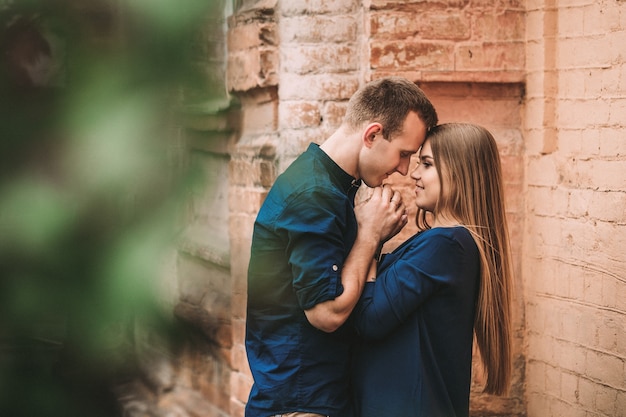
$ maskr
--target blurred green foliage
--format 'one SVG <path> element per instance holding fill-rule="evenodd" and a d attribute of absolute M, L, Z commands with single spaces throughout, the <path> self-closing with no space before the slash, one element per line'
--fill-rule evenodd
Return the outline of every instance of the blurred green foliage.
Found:
<path fill-rule="evenodd" d="M 169 335 L 173 330 L 167 313 L 160 307 L 156 290 L 163 260 L 179 229 L 179 213 L 189 178 L 181 163 L 177 116 L 186 96 L 209 101 L 224 88 L 214 88 L 196 68 L 198 34 L 206 17 L 221 12 L 222 2 L 197 0 L 0 0 L 0 285 L 0 416 L 111 416 L 120 413 L 108 389 L 113 381 L 133 374 L 132 324 L 138 317 Z"/>

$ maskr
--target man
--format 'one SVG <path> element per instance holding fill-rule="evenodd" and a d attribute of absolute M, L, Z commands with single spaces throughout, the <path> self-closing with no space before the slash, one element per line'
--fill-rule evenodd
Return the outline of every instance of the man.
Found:
<path fill-rule="evenodd" d="M 381 244 L 400 231 L 408 221 L 400 193 L 387 186 L 379 187 L 392 172 L 407 175 L 411 156 L 419 150 L 429 129 L 437 124 L 436 111 L 422 91 L 408 80 L 393 77 L 373 81 L 362 88 L 350 99 L 343 123 L 321 146 L 313 144 L 279 176 L 267 196 L 255 222 L 248 279 L 248 304 L 246 330 L 246 349 L 254 381 L 246 408 L 246 417 L 295 416 L 351 417 L 352 413 L 349 391 L 350 326 L 343 326 L 361 294 L 372 258 Z M 354 208 L 354 196 L 361 182 L 375 188 L 370 199 Z"/>

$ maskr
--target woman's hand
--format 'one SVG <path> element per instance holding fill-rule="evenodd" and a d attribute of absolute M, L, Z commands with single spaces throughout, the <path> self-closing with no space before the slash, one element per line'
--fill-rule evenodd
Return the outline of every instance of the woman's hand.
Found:
<path fill-rule="evenodd" d="M 359 229 L 359 233 L 365 233 L 369 234 L 381 244 L 387 241 L 400 232 L 408 222 L 408 218 L 406 208 L 402 200 L 402 196 L 399 191 L 394 191 L 390 185 L 384 185 L 372 189 L 371 196 L 367 199 L 355 206 L 355 213 Z"/>

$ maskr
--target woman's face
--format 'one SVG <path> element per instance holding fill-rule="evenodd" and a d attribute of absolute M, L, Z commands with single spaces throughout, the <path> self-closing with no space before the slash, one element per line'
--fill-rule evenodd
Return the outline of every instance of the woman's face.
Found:
<path fill-rule="evenodd" d="M 416 197 L 416 205 L 422 209 L 430 212 L 434 212 L 440 193 L 441 187 L 440 180 L 433 157 L 430 144 L 430 140 L 426 139 L 419 153 L 418 164 L 414 171 L 411 173 L 411 177 L 416 181 L 416 187 L 415 191 Z"/>

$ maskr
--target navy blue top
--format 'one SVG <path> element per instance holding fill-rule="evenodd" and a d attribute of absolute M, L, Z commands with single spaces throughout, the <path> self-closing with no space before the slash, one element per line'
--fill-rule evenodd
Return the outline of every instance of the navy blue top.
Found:
<path fill-rule="evenodd" d="M 334 333 L 327 333 L 317 329 L 308 322 L 304 312 L 319 303 L 336 298 L 342 293 L 341 270 L 356 238 L 357 224 L 354 212 L 354 196 L 360 183 L 340 168 L 315 144 L 311 144 L 306 151 L 278 178 L 268 194 L 258 214 L 254 227 L 248 277 L 248 297 L 246 331 L 246 350 L 254 381 L 246 408 L 246 417 L 264 416 L 299 411 L 316 413 L 333 417 L 352 417 L 349 389 L 349 358 L 352 327 L 345 325 Z"/>
<path fill-rule="evenodd" d="M 430 229 L 413 236 L 394 251 L 383 258 L 379 266 L 376 282 L 367 283 L 363 294 L 353 313 L 354 324 L 363 340 L 356 347 L 353 372 L 355 406 L 359 417 L 465 417 L 469 415 L 469 400 L 474 317 L 479 283 L 479 251 L 469 231 L 462 227 Z"/>

